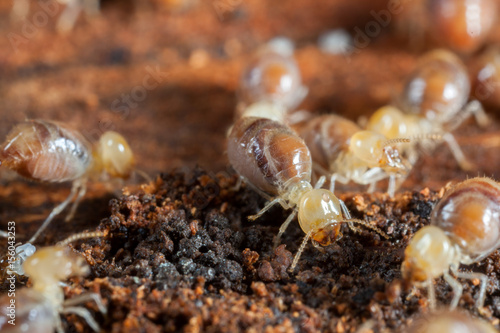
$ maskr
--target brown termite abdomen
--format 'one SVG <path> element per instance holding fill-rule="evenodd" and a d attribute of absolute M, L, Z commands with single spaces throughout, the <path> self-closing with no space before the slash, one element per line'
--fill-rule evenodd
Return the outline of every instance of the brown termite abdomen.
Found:
<path fill-rule="evenodd" d="M 311 179 L 312 163 L 309 151 L 304 142 L 285 125 L 266 118 L 244 117 L 234 123 L 234 125 L 228 139 L 228 154 L 230 162 L 238 173 L 259 189 L 271 195 L 277 195 L 287 191 L 287 187 L 305 182 L 310 183 Z"/>

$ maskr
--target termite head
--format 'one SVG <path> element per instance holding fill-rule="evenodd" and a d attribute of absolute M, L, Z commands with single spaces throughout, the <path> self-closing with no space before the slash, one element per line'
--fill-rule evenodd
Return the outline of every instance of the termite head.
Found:
<path fill-rule="evenodd" d="M 298 220 L 301 228 L 306 234 L 289 269 L 293 272 L 303 251 L 309 240 L 311 238 L 314 246 L 327 246 L 341 238 L 342 234 L 340 230 L 341 223 L 349 223 L 351 229 L 353 223 L 360 224 L 375 231 L 383 237 L 389 239 L 388 235 L 378 228 L 363 220 L 353 219 L 348 216 L 344 216 L 343 214 L 349 215 L 346 207 L 332 192 L 324 189 L 312 189 L 303 192 L 297 205 L 298 215 Z"/>
<path fill-rule="evenodd" d="M 395 172 L 399 172 L 403 173 L 407 171 L 407 167 L 401 158 L 397 149 L 392 146 L 397 143 L 409 142 L 409 139 L 396 139 L 388 140 L 384 135 L 371 131 L 359 131 L 352 136 L 350 140 L 350 151 L 358 158 L 370 167 L 378 167 Z"/>
<path fill-rule="evenodd" d="M 429 279 L 435 278 L 440 276 L 449 269 L 450 265 L 454 262 L 458 254 L 458 251 L 452 242 L 442 229 L 435 226 L 426 226 L 418 231 L 411 240 L 405 251 L 405 258 L 402 265 L 402 274 L 404 279 L 408 281 L 419 282 L 423 282 Z"/>
<path fill-rule="evenodd" d="M 129 178 L 134 168 L 135 162 L 134 156 L 132 150 L 124 137 L 117 132 L 109 131 L 103 134 L 96 145 L 95 154 L 96 159 L 100 165 L 100 168 L 108 173 L 112 177 L 116 177 L 125 179 Z"/>
<path fill-rule="evenodd" d="M 70 248 L 66 246 L 52 246 L 42 248 L 26 260 L 23 266 L 25 273 L 34 280 L 35 284 L 44 285 L 52 283 L 55 281 L 63 281 L 72 276 L 86 276 L 89 272 L 89 268 L 84 258 L 76 253 L 72 252 Z"/>
<path fill-rule="evenodd" d="M 330 191 L 323 189 L 312 189 L 302 195 L 298 207 L 298 219 L 301 229 L 307 234 L 311 231 L 311 237 L 314 242 L 322 246 L 326 246 L 341 238 L 340 228 L 340 224 L 343 219 L 341 207 L 339 199 Z"/>

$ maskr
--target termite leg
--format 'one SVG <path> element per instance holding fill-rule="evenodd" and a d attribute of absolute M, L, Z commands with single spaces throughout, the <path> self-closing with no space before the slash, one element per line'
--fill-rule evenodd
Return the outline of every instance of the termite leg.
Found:
<path fill-rule="evenodd" d="M 314 189 L 320 189 L 324 184 L 326 180 L 326 177 L 325 176 L 321 176 L 316 183 L 314 187 Z"/>
<path fill-rule="evenodd" d="M 458 278 L 462 278 L 471 280 L 473 279 L 477 279 L 481 281 L 479 294 L 477 299 L 476 302 L 476 306 L 479 310 L 483 307 L 485 299 L 486 293 L 486 289 L 488 280 L 487 276 L 481 273 L 475 273 L 459 272 L 457 267 L 452 266 L 451 270 L 452 270 L 453 274 Z"/>
<path fill-rule="evenodd" d="M 373 193 L 376 189 L 376 187 L 377 181 L 373 181 L 375 182 L 371 182 L 367 190 L 367 193 Z"/>
<path fill-rule="evenodd" d="M 448 145 L 454 157 L 462 169 L 467 171 L 468 170 L 474 170 L 474 165 L 468 161 L 467 160 L 455 139 L 451 133 L 444 133 L 443 138 L 446 142 Z"/>
<path fill-rule="evenodd" d="M 73 203 L 69 213 L 66 217 L 65 220 L 67 222 L 71 220 L 73 218 L 76 211 L 80 203 L 86 192 L 87 188 L 87 184 L 86 180 L 82 180 L 84 181 L 77 181 L 81 184 L 77 184 L 79 187 L 78 195 Z"/>
<path fill-rule="evenodd" d="M 430 278 L 426 281 L 428 292 L 429 306 L 431 310 L 435 310 L 436 308 L 436 300 L 435 291 L 432 278 Z"/>
<path fill-rule="evenodd" d="M 463 287 L 462 286 L 459 282 L 446 272 L 443 275 L 445 281 L 452 287 L 453 291 L 454 294 L 453 299 L 450 305 L 450 310 L 454 310 L 457 306 L 461 297 L 463 291 Z"/>
<path fill-rule="evenodd" d="M 106 314 L 107 310 L 103 303 L 101 298 L 98 294 L 94 293 L 85 293 L 87 294 L 82 294 L 78 296 L 65 300 L 63 304 L 64 307 L 70 307 L 91 301 L 95 302 L 98 308 L 101 313 Z"/>
<path fill-rule="evenodd" d="M 285 221 L 280 227 L 279 231 L 274 241 L 273 248 L 273 252 L 279 244 L 282 234 L 283 234 L 289 225 L 292 220 L 293 220 L 297 213 L 297 212 L 296 208 L 289 216 Z"/>
<path fill-rule="evenodd" d="M 87 323 L 94 331 L 99 332 L 100 330 L 99 326 L 92 316 L 90 312 L 86 308 L 82 307 L 66 307 L 61 310 L 61 313 L 65 314 L 72 313 L 70 314 L 75 314 L 83 318 Z"/>
<path fill-rule="evenodd" d="M 392 174 L 389 178 L 388 185 L 387 193 L 389 194 L 389 197 L 393 198 L 395 194 L 396 188 L 396 177 L 393 175 Z"/>
<path fill-rule="evenodd" d="M 267 203 L 258 213 L 254 215 L 248 216 L 248 219 L 253 221 L 259 218 L 268 210 L 277 203 L 281 204 L 282 206 L 286 207 L 287 205 L 285 201 L 279 197 L 278 197 Z"/>
<path fill-rule="evenodd" d="M 38 237 L 58 214 L 60 214 L 72 200 L 76 195 L 79 188 L 79 183 L 73 183 L 73 184 L 70 195 L 61 203 L 52 210 L 52 211 L 34 235 L 29 239 L 27 243 L 34 243 L 34 242 Z"/>

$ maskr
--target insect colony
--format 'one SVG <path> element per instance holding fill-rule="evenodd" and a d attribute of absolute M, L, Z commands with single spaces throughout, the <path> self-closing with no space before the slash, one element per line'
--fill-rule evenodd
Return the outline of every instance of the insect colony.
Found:
<path fill-rule="evenodd" d="M 416 68 L 406 79 L 403 91 L 392 104 L 378 109 L 364 122 L 357 123 L 336 114 L 317 115 L 296 109 L 308 92 L 301 82 L 300 71 L 292 56 L 268 45 L 260 50 L 244 72 L 240 82 L 239 103 L 235 108 L 235 120 L 227 135 L 227 153 L 230 164 L 246 184 L 268 200 L 267 205 L 248 219 L 259 224 L 259 218 L 277 203 L 291 212 L 279 229 L 274 241 L 274 249 L 280 244 L 280 238 L 296 217 L 305 235 L 290 267 L 291 274 L 300 266 L 300 257 L 310 240 L 319 250 L 342 238 L 343 223 L 355 234 L 365 228 L 382 238 L 391 247 L 391 238 L 385 231 L 366 220 L 353 218 L 344 202 L 336 196 L 337 184 L 353 183 L 367 187 L 368 192 L 376 191 L 379 181 L 387 181 L 387 194 L 392 198 L 411 171 L 422 152 L 429 153 L 442 143 L 447 144 L 458 165 L 465 170 L 474 170 L 474 164 L 463 153 L 452 133 L 468 118 L 474 117 L 478 126 L 487 126 L 489 121 L 479 100 L 488 105 L 500 105 L 500 92 L 495 91 L 500 80 L 500 48 L 488 48 L 475 63 L 477 75 L 472 81 L 475 86 L 488 87 L 488 98 L 471 96 L 471 82 L 465 64 L 453 51 L 440 49 L 423 54 Z M 99 326 L 87 309 L 78 305 L 88 301 L 94 301 L 104 315 L 107 311 L 99 295 L 90 293 L 66 300 L 59 284 L 71 276 L 85 276 L 90 270 L 84 259 L 66 245 L 80 239 L 106 236 L 99 232 L 83 232 L 53 246 L 36 249 L 33 244 L 54 218 L 73 202 L 66 219 L 70 221 L 85 194 L 87 180 L 98 180 L 104 173 L 109 177 L 128 178 L 134 170 L 134 156 L 126 140 L 118 133 L 106 132 L 94 146 L 75 130 L 64 124 L 48 120 L 29 120 L 12 128 L 0 150 L 2 165 L 31 180 L 47 182 L 72 182 L 71 194 L 50 213 L 34 235 L 24 244 L 18 244 L 3 260 L 0 272 L 3 279 L 10 274 L 29 276 L 33 285 L 17 293 L 22 306 L 19 317 L 25 328 L 21 330 L 9 328 L 0 312 L 0 328 L 7 328 L 6 332 L 64 332 L 59 314 L 74 313 L 84 318 L 92 329 L 99 332 Z M 482 273 L 461 271 L 460 266 L 479 262 L 500 247 L 500 184 L 493 179 L 479 177 L 453 184 L 433 208 L 429 225 L 419 230 L 407 246 L 401 267 L 402 279 L 416 287 L 426 287 L 431 310 L 435 310 L 437 303 L 433 280 L 443 277 L 453 290 L 453 298 L 448 304 L 451 311 L 459 305 L 463 287 L 459 279 L 474 279 L 479 281 L 479 291 L 475 302 L 480 314 L 487 292 L 488 277 Z M 442 44 L 452 50 L 467 53 L 476 50 L 494 21 L 485 14 L 476 18 L 481 34 L 462 33 L 454 24 L 461 19 L 462 12 L 451 20 L 439 11 L 446 5 L 456 5 L 464 1 L 434 0 L 427 6 L 415 5 L 414 12 L 431 11 L 434 21 L 427 24 L 443 31 Z M 453 331 L 456 324 L 478 332 L 495 332 L 489 324 L 455 312 L 436 311 L 426 319 L 417 322 L 408 330 L 415 332 Z M 479 1 L 484 8 L 494 7 L 494 2 Z M 9 301 L 5 296 L 0 301 L 2 307 Z"/>

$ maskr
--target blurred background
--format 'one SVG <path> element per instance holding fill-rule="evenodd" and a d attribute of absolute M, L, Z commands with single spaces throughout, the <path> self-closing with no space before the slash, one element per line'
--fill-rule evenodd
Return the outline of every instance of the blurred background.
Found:
<path fill-rule="evenodd" d="M 299 108 L 317 112 L 336 112 L 354 120 L 391 101 L 401 88 L 402 79 L 413 70 L 420 54 L 437 46 L 447 46 L 448 37 L 440 39 L 430 12 L 419 10 L 418 1 L 390 0 L 320 0 L 316 1 L 290 0 L 276 2 L 254 0 L 73 0 L 66 6 L 62 0 L 2 0 L 0 6 L 0 138 L 4 138 L 13 125 L 28 118 L 39 118 L 64 121 L 78 129 L 93 142 L 105 131 L 111 129 L 122 133 L 129 141 L 137 157 L 138 167 L 152 175 L 177 169 L 191 168 L 197 165 L 214 172 L 227 169 L 225 150 L 225 135 L 233 119 L 241 73 L 257 48 L 278 36 L 287 38 L 295 45 L 295 54 L 308 95 Z M 476 160 L 485 153 L 474 148 L 481 144 L 493 152 L 500 145 L 494 113 L 500 108 L 494 105 L 486 107 L 494 121 L 486 131 L 474 125 L 461 129 L 457 139 L 470 159 Z M 481 51 L 500 40 L 500 26 L 493 21 L 477 44 L 457 50 L 467 63 L 473 62 Z M 458 169 L 451 157 L 449 164 L 436 166 L 428 162 L 434 158 L 427 156 L 421 164 L 429 167 L 424 177 L 450 176 L 450 169 Z M 482 165 L 473 175 L 482 174 L 494 177 L 500 163 L 496 160 Z M 335 30 L 337 38 L 324 43 L 324 34 Z M 478 0 L 486 9 L 482 12 L 491 12 L 487 0 Z"/>

